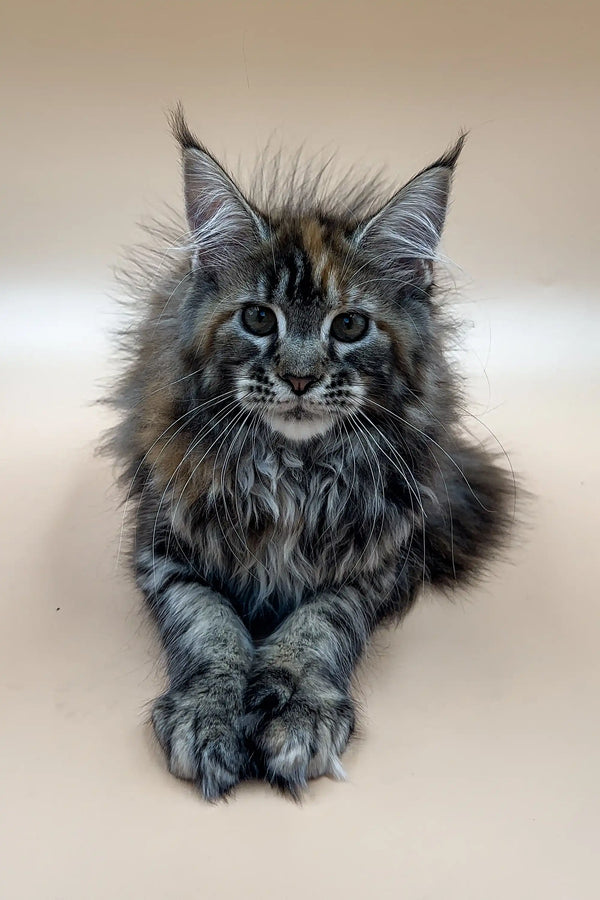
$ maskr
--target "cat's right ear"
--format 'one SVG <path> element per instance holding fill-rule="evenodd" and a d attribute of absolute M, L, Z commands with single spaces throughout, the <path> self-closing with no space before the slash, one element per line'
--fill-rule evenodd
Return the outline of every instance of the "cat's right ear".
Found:
<path fill-rule="evenodd" d="M 182 155 L 185 206 L 193 247 L 193 266 L 216 273 L 227 270 L 268 236 L 268 226 L 264 220 L 245 198 L 234 181 L 206 148 L 191 133 L 185 120 L 182 108 L 178 106 L 170 115 L 172 130 L 180 146 Z"/>
<path fill-rule="evenodd" d="M 467 135 L 462 133 L 453 147 L 437 160 L 414 177 L 374 214 L 357 227 L 354 237 L 355 243 L 363 246 L 380 264 L 392 270 L 412 270 L 425 275 L 427 281 L 431 280 L 432 263 L 436 258 L 437 250 L 445 220 L 453 174 Z"/>

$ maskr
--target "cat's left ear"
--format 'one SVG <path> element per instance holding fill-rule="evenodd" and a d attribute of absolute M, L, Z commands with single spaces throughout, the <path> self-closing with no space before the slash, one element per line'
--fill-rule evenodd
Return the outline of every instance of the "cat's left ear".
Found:
<path fill-rule="evenodd" d="M 446 215 L 453 172 L 466 138 L 464 132 L 449 151 L 414 177 L 403 187 L 380 209 L 357 227 L 353 241 L 360 245 L 385 267 L 399 265 L 403 268 L 410 265 L 411 261 L 432 262 L 435 258 Z"/>
<path fill-rule="evenodd" d="M 237 185 L 211 153 L 196 139 L 187 126 L 180 106 L 171 114 L 171 124 L 182 153 L 185 206 L 194 249 L 193 256 L 193 265 L 216 274 L 227 271 L 269 235 L 267 223 L 245 198 Z"/>

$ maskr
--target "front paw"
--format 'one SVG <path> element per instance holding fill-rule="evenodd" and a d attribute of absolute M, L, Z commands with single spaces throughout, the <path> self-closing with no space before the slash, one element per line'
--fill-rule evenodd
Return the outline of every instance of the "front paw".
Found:
<path fill-rule="evenodd" d="M 181 778 L 195 781 L 207 800 L 215 800 L 226 794 L 242 779 L 247 757 L 240 726 L 240 711 L 233 703 L 231 709 L 217 702 L 206 687 L 192 684 L 180 690 L 168 691 L 155 702 L 152 719 L 156 735 L 166 755 L 171 773 Z"/>
<path fill-rule="evenodd" d="M 265 775 L 270 782 L 297 797 L 310 779 L 329 774 L 337 778 L 345 778 L 340 758 L 354 729 L 355 717 L 353 702 L 348 693 L 336 687 L 325 679 L 308 672 L 298 678 L 286 669 L 264 667 L 253 674 L 246 695 L 246 730 L 248 739 Z"/>

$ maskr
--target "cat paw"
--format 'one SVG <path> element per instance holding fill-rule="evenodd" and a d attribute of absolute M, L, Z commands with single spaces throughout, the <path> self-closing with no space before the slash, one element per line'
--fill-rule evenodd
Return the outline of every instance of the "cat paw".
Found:
<path fill-rule="evenodd" d="M 354 705 L 350 696 L 323 679 L 308 675 L 298 680 L 288 670 L 271 668 L 255 672 L 247 689 L 245 725 L 248 742 L 259 762 L 263 775 L 273 784 L 298 799 L 309 780 L 326 774 L 341 779 L 345 777 L 340 758 L 354 729 L 355 721 Z"/>
<path fill-rule="evenodd" d="M 180 778 L 195 781 L 207 800 L 214 801 L 227 794 L 242 779 L 247 760 L 247 755 L 242 735 L 237 721 L 223 710 L 215 709 L 215 704 L 206 693 L 191 689 L 177 691 L 169 691 L 155 702 L 152 715 L 152 721 L 157 738 L 165 753 L 171 773 Z"/>

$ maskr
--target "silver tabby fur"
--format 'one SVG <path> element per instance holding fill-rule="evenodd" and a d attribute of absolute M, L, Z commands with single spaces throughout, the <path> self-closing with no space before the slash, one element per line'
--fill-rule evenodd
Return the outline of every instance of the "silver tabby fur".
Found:
<path fill-rule="evenodd" d="M 207 799 L 217 799 L 246 778 L 263 778 L 297 797 L 311 777 L 343 774 L 340 758 L 355 727 L 352 674 L 375 626 L 406 614 L 426 583 L 450 588 L 475 576 L 506 535 L 511 482 L 488 451 L 467 441 L 460 424 L 462 407 L 446 351 L 448 327 L 436 295 L 435 265 L 452 176 L 463 140 L 390 197 L 382 197 L 374 182 L 322 194 L 319 179 L 298 174 L 249 200 L 209 152 L 191 135 L 179 111 L 172 120 L 182 153 L 188 232 L 140 289 L 141 313 L 124 335 L 129 362 L 110 400 L 121 416 L 106 446 L 121 463 L 133 527 L 132 562 L 139 586 L 156 621 L 166 653 L 169 687 L 154 705 L 153 724 L 173 774 L 196 782 Z M 263 316 L 270 330 L 258 334 L 247 324 L 246 315 Z M 348 340 L 340 328 L 356 329 Z"/>

